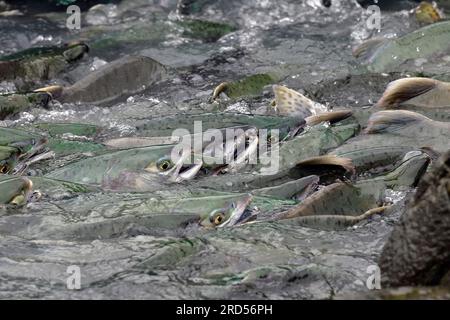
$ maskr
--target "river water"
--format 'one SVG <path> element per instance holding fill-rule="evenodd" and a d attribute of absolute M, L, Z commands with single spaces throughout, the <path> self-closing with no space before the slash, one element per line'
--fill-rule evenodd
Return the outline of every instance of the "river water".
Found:
<path fill-rule="evenodd" d="M 216 106 L 208 102 L 213 89 L 219 82 L 236 80 L 255 73 L 276 73 L 288 87 L 298 89 L 326 105 L 360 108 L 374 103 L 395 75 L 371 75 L 361 72 L 351 53 L 354 46 L 375 35 L 393 37 L 417 29 L 418 25 L 408 11 L 415 4 L 405 1 L 394 8 L 382 9 L 382 27 L 380 31 L 370 29 L 367 24 L 370 14 L 355 1 L 331 0 L 331 7 L 324 7 L 319 0 L 197 1 L 201 9 L 188 7 L 182 12 L 196 18 L 218 21 L 234 26 L 236 30 L 218 39 L 198 39 L 186 35 L 177 23 L 177 0 L 124 1 L 82 14 L 81 30 L 69 30 L 66 26 L 67 14 L 63 11 L 19 8 L 22 15 L 0 16 L 0 55 L 9 54 L 28 47 L 57 44 L 80 38 L 90 44 L 91 49 L 88 56 L 62 75 L 45 84 L 70 84 L 109 62 L 125 55 L 138 54 L 149 56 L 169 67 L 169 78 L 156 85 L 107 107 L 85 104 L 52 104 L 50 109 L 35 108 L 0 123 L 4 126 L 18 126 L 41 122 L 78 122 L 95 124 L 103 127 L 102 138 L 133 136 L 137 125 L 152 117 L 187 112 L 215 111 Z M 72 198 L 44 199 L 13 212 L 3 213 L 0 219 L 0 298 L 151 299 L 187 298 L 228 299 L 329 299 L 336 296 L 366 291 L 367 267 L 376 263 L 382 247 L 400 214 L 396 209 L 388 216 L 375 218 L 344 230 L 335 231 L 306 228 L 286 223 L 261 223 L 226 229 L 185 231 L 168 234 L 149 234 L 136 223 L 114 236 L 99 233 L 73 239 L 64 234 L 65 221 L 82 221 L 85 217 L 99 212 L 94 208 L 76 210 L 86 203 L 95 204 L 106 195 L 100 193 Z M 227 108 L 252 111 L 270 103 L 272 96 L 270 86 L 261 95 L 232 102 Z M 71 265 L 79 268 L 81 275 L 81 288 L 73 291 L 67 285 Z M 433 61 L 416 61 L 412 64 L 419 70 L 434 66 Z M 15 89 L 11 83 L 1 83 L 0 91 L 5 92 Z M 56 227 L 62 231 L 50 237 L 41 236 Z M 112 48 L 103 44 L 110 38 L 118 40 Z"/>

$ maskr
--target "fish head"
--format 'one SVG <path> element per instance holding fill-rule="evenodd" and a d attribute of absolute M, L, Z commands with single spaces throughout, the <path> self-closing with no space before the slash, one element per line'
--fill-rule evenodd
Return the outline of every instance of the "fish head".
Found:
<path fill-rule="evenodd" d="M 41 107 L 46 108 L 51 100 L 53 98 L 51 93 L 50 92 L 42 91 L 34 91 L 36 92 L 31 92 L 27 94 L 27 98 L 30 103 L 31 104 L 37 107 Z"/>
<path fill-rule="evenodd" d="M 69 62 L 75 61 L 82 58 L 85 54 L 89 52 L 89 47 L 86 43 L 77 41 L 77 42 L 68 43 L 63 53 L 64 58 Z"/>
<path fill-rule="evenodd" d="M 19 155 L 19 151 L 17 148 L 11 147 L 0 146 L 0 174 L 7 174 L 11 172 L 14 168 Z"/>
<path fill-rule="evenodd" d="M 10 204 L 19 206 L 25 204 L 28 200 L 32 192 L 33 184 L 31 180 L 25 177 L 10 176 L 4 175 L 0 175 L 0 204 Z"/>
<path fill-rule="evenodd" d="M 180 182 L 186 180 L 190 180 L 194 178 L 200 170 L 203 164 L 200 158 L 194 157 L 195 161 L 191 162 L 191 152 L 186 152 L 188 153 L 183 153 L 180 157 L 176 157 L 165 155 L 161 157 L 156 160 L 152 161 L 146 166 L 144 170 L 149 173 L 156 174 L 168 177 L 168 180 L 175 182 Z"/>
<path fill-rule="evenodd" d="M 31 97 L 28 99 L 34 99 L 34 101 L 39 102 L 39 100 L 41 104 L 44 108 L 45 107 L 47 106 L 49 102 L 55 98 L 59 98 L 62 94 L 64 89 L 62 86 L 58 85 L 53 85 L 45 87 L 36 89 L 34 92 L 29 95 Z"/>
<path fill-rule="evenodd" d="M 252 195 L 245 195 L 245 196 L 232 200 L 221 207 L 213 210 L 211 212 L 201 219 L 200 224 L 201 226 L 209 228 L 217 228 L 230 227 L 240 225 L 254 219 L 257 215 L 257 211 L 251 210 L 248 207 L 252 200 Z"/>
<path fill-rule="evenodd" d="M 425 172 L 431 160 L 429 156 L 424 152 L 418 150 L 407 152 L 399 165 L 398 165 L 396 169 L 389 173 L 387 178 L 390 180 L 396 181 L 396 184 L 400 186 L 408 186 L 415 187 Z"/>

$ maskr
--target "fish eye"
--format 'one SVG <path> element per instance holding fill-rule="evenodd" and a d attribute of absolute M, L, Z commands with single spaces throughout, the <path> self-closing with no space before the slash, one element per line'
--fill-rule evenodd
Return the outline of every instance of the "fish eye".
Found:
<path fill-rule="evenodd" d="M 162 159 L 157 162 L 157 166 L 158 170 L 162 171 L 166 171 L 172 168 L 173 166 L 173 164 L 171 160 L 167 159 Z"/>
<path fill-rule="evenodd" d="M 212 214 L 210 218 L 211 223 L 212 223 L 216 226 L 220 225 L 221 224 L 225 221 L 225 214 L 221 211 L 217 211 Z"/>

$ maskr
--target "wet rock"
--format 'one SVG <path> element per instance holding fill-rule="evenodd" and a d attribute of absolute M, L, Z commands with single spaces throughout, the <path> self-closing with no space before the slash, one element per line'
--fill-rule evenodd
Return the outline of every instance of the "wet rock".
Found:
<path fill-rule="evenodd" d="M 446 152 L 435 165 L 432 171 L 423 178 L 413 199 L 407 206 L 398 226 L 397 225 L 383 249 L 379 262 L 381 270 L 383 285 L 388 286 L 423 285 L 437 285 L 450 269 L 450 158 L 450 152 Z"/>

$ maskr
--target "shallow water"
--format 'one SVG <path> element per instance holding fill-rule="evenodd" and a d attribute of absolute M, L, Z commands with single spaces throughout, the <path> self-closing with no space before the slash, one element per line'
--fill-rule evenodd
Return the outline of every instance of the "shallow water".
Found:
<path fill-rule="evenodd" d="M 16 210 L 0 209 L 0 298 L 56 298 L 105 299 L 116 298 L 139 299 L 193 298 L 252 299 L 260 298 L 331 299 L 334 295 L 366 291 L 367 267 L 375 263 L 386 239 L 399 216 L 400 200 L 389 215 L 375 218 L 344 230 L 330 231 L 300 227 L 288 222 L 250 224 L 230 229 L 202 230 L 196 228 L 167 232 L 149 229 L 132 219 L 119 228 L 107 213 L 133 215 L 137 210 L 137 203 L 118 213 L 109 201 L 130 200 L 135 195 L 93 193 L 78 195 L 54 195 Z M 269 104 L 272 98 L 269 85 L 260 96 L 231 101 L 219 106 L 210 102 L 211 91 L 220 82 L 239 79 L 250 74 L 269 72 L 278 75 L 280 83 L 307 93 L 319 102 L 332 106 L 358 108 L 372 104 L 379 98 L 386 85 L 399 75 L 371 75 L 363 71 L 350 53 L 353 47 L 377 32 L 366 28 L 367 12 L 355 1 L 334 0 L 330 8 L 323 7 L 320 1 L 311 0 L 297 1 L 198 1 L 207 4 L 200 12 L 192 12 L 193 17 L 211 19 L 232 24 L 238 29 L 213 42 L 198 40 L 184 35 L 181 27 L 175 23 L 177 13 L 175 0 L 132 1 L 124 0 L 118 6 L 109 8 L 109 14 L 83 13 L 81 31 L 70 31 L 65 28 L 66 13 L 62 12 L 27 13 L 22 16 L 0 17 L 0 54 L 7 54 L 33 46 L 57 44 L 73 39 L 83 39 L 91 45 L 90 55 L 59 78 L 47 82 L 69 85 L 104 64 L 127 54 L 142 54 L 153 58 L 170 67 L 168 79 L 108 107 L 90 105 L 53 103 L 49 110 L 36 108 L 22 113 L 15 118 L 0 122 L 2 126 L 19 126 L 42 122 L 80 122 L 102 126 L 101 139 L 136 135 L 135 127 L 150 118 L 182 112 L 196 112 L 221 110 L 235 104 L 250 112 Z M 407 11 L 413 5 L 405 0 L 403 7 L 382 11 L 383 25 L 379 35 L 391 36 L 404 34 L 417 28 L 417 24 Z M 443 77 L 450 72 L 450 51 L 430 60 L 409 61 L 393 71 L 409 74 L 421 72 Z M 67 268 L 73 265 L 81 268 L 81 290 L 67 289 Z M 80 222 L 101 222 L 100 228 L 73 230 L 73 223 Z M 120 40 L 111 47 L 105 46 L 105 38 Z M 12 91 L 11 84 L 1 83 L 0 91 Z M 391 193 L 396 202 L 406 194 Z"/>

